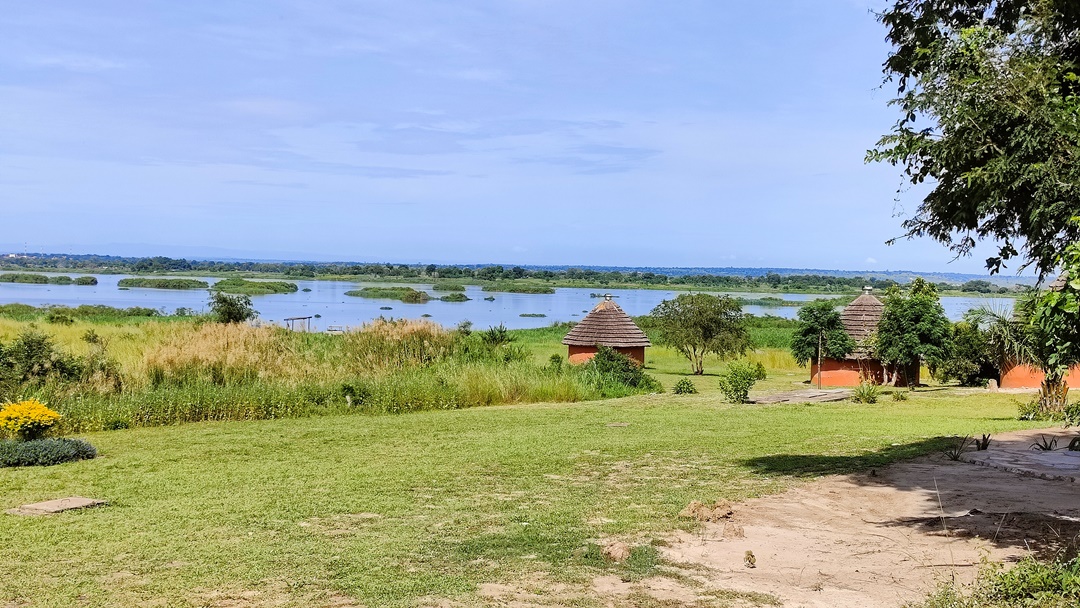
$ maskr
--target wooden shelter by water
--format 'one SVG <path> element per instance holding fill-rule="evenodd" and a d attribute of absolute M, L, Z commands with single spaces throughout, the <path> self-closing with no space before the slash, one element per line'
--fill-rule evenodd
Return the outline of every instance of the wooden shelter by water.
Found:
<path fill-rule="evenodd" d="M 568 358 L 571 363 L 581 363 L 589 360 L 595 355 L 599 346 L 607 346 L 629 357 L 640 365 L 645 365 L 645 348 L 652 345 L 647 336 L 621 308 L 613 300 L 609 293 L 605 298 L 565 336 L 561 343 L 568 346 Z"/>

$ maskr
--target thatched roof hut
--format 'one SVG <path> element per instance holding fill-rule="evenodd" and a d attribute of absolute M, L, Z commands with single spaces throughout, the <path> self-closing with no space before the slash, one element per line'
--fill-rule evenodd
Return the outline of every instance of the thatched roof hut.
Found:
<path fill-rule="evenodd" d="M 610 295 L 606 295 L 604 299 L 565 336 L 561 343 L 569 347 L 569 360 L 576 363 L 586 361 L 594 355 L 598 346 L 606 346 L 628 355 L 640 363 L 644 364 L 644 349 L 652 345 L 647 336 L 621 308 L 612 299 Z"/>
<path fill-rule="evenodd" d="M 864 359 L 869 357 L 869 353 L 864 345 L 867 341 L 876 331 L 883 315 L 884 305 L 879 299 L 870 294 L 870 288 L 865 288 L 863 293 L 841 311 L 841 320 L 846 332 L 859 346 L 846 358 L 853 359 Z"/>

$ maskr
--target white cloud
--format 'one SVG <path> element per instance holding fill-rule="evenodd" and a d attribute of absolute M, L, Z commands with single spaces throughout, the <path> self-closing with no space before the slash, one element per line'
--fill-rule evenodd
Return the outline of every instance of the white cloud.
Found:
<path fill-rule="evenodd" d="M 875 258 L 871 257 L 867 257 L 865 261 L 866 264 L 877 264 L 878 261 Z"/>
<path fill-rule="evenodd" d="M 29 57 L 25 60 L 26 64 L 33 67 L 54 68 L 78 72 L 87 72 L 92 73 L 124 68 L 126 64 L 118 61 L 90 55 L 76 54 L 58 54 Z"/>

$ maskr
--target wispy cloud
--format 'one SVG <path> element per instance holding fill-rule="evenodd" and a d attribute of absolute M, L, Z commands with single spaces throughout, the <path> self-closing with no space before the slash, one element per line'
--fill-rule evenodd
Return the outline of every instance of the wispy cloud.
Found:
<path fill-rule="evenodd" d="M 54 54 L 25 57 L 24 64 L 31 67 L 60 69 L 77 72 L 93 73 L 126 68 L 127 64 L 123 62 L 97 56 L 84 54 Z"/>

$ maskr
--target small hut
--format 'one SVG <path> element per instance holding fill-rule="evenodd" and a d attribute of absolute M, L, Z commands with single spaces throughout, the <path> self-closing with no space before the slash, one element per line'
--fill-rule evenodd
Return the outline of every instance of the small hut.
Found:
<path fill-rule="evenodd" d="M 884 304 L 876 297 L 871 294 L 871 288 L 866 287 L 861 295 L 842 310 L 841 319 L 846 332 L 857 344 L 857 348 L 843 359 L 822 358 L 820 371 L 816 360 L 811 362 L 811 383 L 817 385 L 821 373 L 821 385 L 838 386 L 858 386 L 864 379 L 878 384 L 885 382 L 885 371 L 881 361 L 873 357 L 868 347 L 868 343 L 877 330 L 884 311 Z M 906 380 L 917 385 L 919 380 L 917 376 Z M 898 381 L 903 384 L 902 376 Z"/>
<path fill-rule="evenodd" d="M 602 301 L 577 324 L 576 324 L 561 342 L 568 347 L 568 360 L 572 363 L 581 363 L 589 360 L 595 355 L 599 346 L 606 346 L 626 355 L 643 367 L 645 360 L 645 348 L 652 345 L 647 336 L 621 308 L 612 299 L 611 295 L 607 294 Z"/>

